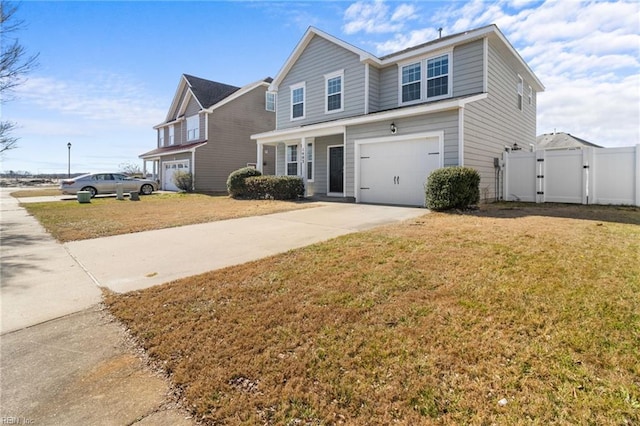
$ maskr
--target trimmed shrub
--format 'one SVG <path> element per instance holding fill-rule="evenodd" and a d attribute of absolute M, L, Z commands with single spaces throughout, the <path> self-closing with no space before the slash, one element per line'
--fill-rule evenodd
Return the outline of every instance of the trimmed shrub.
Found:
<path fill-rule="evenodd" d="M 479 189 L 480 177 L 479 173 L 474 169 L 467 167 L 458 167 L 447 167 L 438 169 L 432 172 L 428 178 L 425 186 L 426 198 L 426 208 L 433 210 L 464 209 L 479 202 L 480 198 L 480 193 Z"/>
<path fill-rule="evenodd" d="M 245 180 L 247 197 L 259 199 L 294 200 L 304 196 L 304 184 L 301 177 L 293 176 L 260 176 L 256 177 L 250 177 Z"/>
<path fill-rule="evenodd" d="M 250 177 L 261 176 L 261 172 L 256 169 L 252 167 L 245 167 L 240 169 L 233 171 L 229 176 L 227 180 L 227 190 L 230 196 L 236 198 L 240 198 L 246 196 L 247 190 L 246 191 L 245 179 Z"/>
<path fill-rule="evenodd" d="M 192 192 L 193 186 L 193 177 L 191 173 L 183 171 L 178 171 L 173 174 L 172 178 L 174 183 L 181 191 L 188 192 Z"/>

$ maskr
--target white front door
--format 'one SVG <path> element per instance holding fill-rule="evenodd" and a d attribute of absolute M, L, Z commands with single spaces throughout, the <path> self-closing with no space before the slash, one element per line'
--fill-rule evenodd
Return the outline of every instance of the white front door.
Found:
<path fill-rule="evenodd" d="M 442 161 L 441 145 L 438 137 L 423 137 L 414 139 L 388 140 L 371 143 L 360 143 L 359 148 L 359 175 L 358 202 L 370 203 L 424 206 L 425 202 L 425 192 L 424 185 L 429 174 L 434 170 L 441 167 Z"/>
<path fill-rule="evenodd" d="M 179 188 L 175 184 L 173 180 L 173 174 L 179 171 L 189 172 L 189 160 L 180 160 L 176 161 L 163 162 L 163 182 L 162 189 L 169 191 L 179 191 Z"/>

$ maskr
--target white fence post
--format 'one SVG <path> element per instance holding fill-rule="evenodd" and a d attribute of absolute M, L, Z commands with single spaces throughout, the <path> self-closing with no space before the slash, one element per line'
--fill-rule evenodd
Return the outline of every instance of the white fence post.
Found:
<path fill-rule="evenodd" d="M 635 205 L 640 207 L 640 144 L 635 145 Z"/>
<path fill-rule="evenodd" d="M 536 172 L 536 195 L 535 197 L 536 203 L 544 203 L 545 201 L 546 184 L 545 175 L 546 170 L 545 157 L 545 153 L 544 149 L 539 151 L 535 151 L 535 160 L 536 164 L 535 168 Z"/>

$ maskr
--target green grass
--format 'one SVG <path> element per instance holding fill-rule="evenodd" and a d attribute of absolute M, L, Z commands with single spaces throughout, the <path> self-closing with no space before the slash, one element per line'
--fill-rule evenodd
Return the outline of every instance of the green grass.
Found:
<path fill-rule="evenodd" d="M 274 257 L 181 280 L 139 292 L 106 295 L 106 304 L 128 327 L 154 360 L 166 370 L 179 393 L 198 419 L 211 424 L 585 424 L 619 425 L 640 423 L 640 362 L 640 210 L 633 208 L 491 205 L 471 215 L 431 214 L 404 224 L 350 235 Z"/>
<path fill-rule="evenodd" d="M 62 242 L 80 240 L 152 230 L 243 217 L 267 214 L 311 207 L 306 203 L 269 200 L 238 200 L 225 196 L 213 196 L 201 194 L 173 193 L 166 193 L 140 197 L 140 201 L 120 200 L 113 198 L 93 198 L 90 203 L 79 203 L 75 200 L 32 203 L 25 203 L 21 205 L 41 223 L 53 237 Z"/>

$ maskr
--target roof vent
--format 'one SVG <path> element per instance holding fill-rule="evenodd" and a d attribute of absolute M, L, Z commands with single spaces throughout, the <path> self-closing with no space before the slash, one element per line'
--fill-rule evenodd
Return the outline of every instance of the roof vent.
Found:
<path fill-rule="evenodd" d="M 439 38 L 442 38 L 442 34 L 443 28 L 441 27 L 437 30 L 439 33 Z"/>

